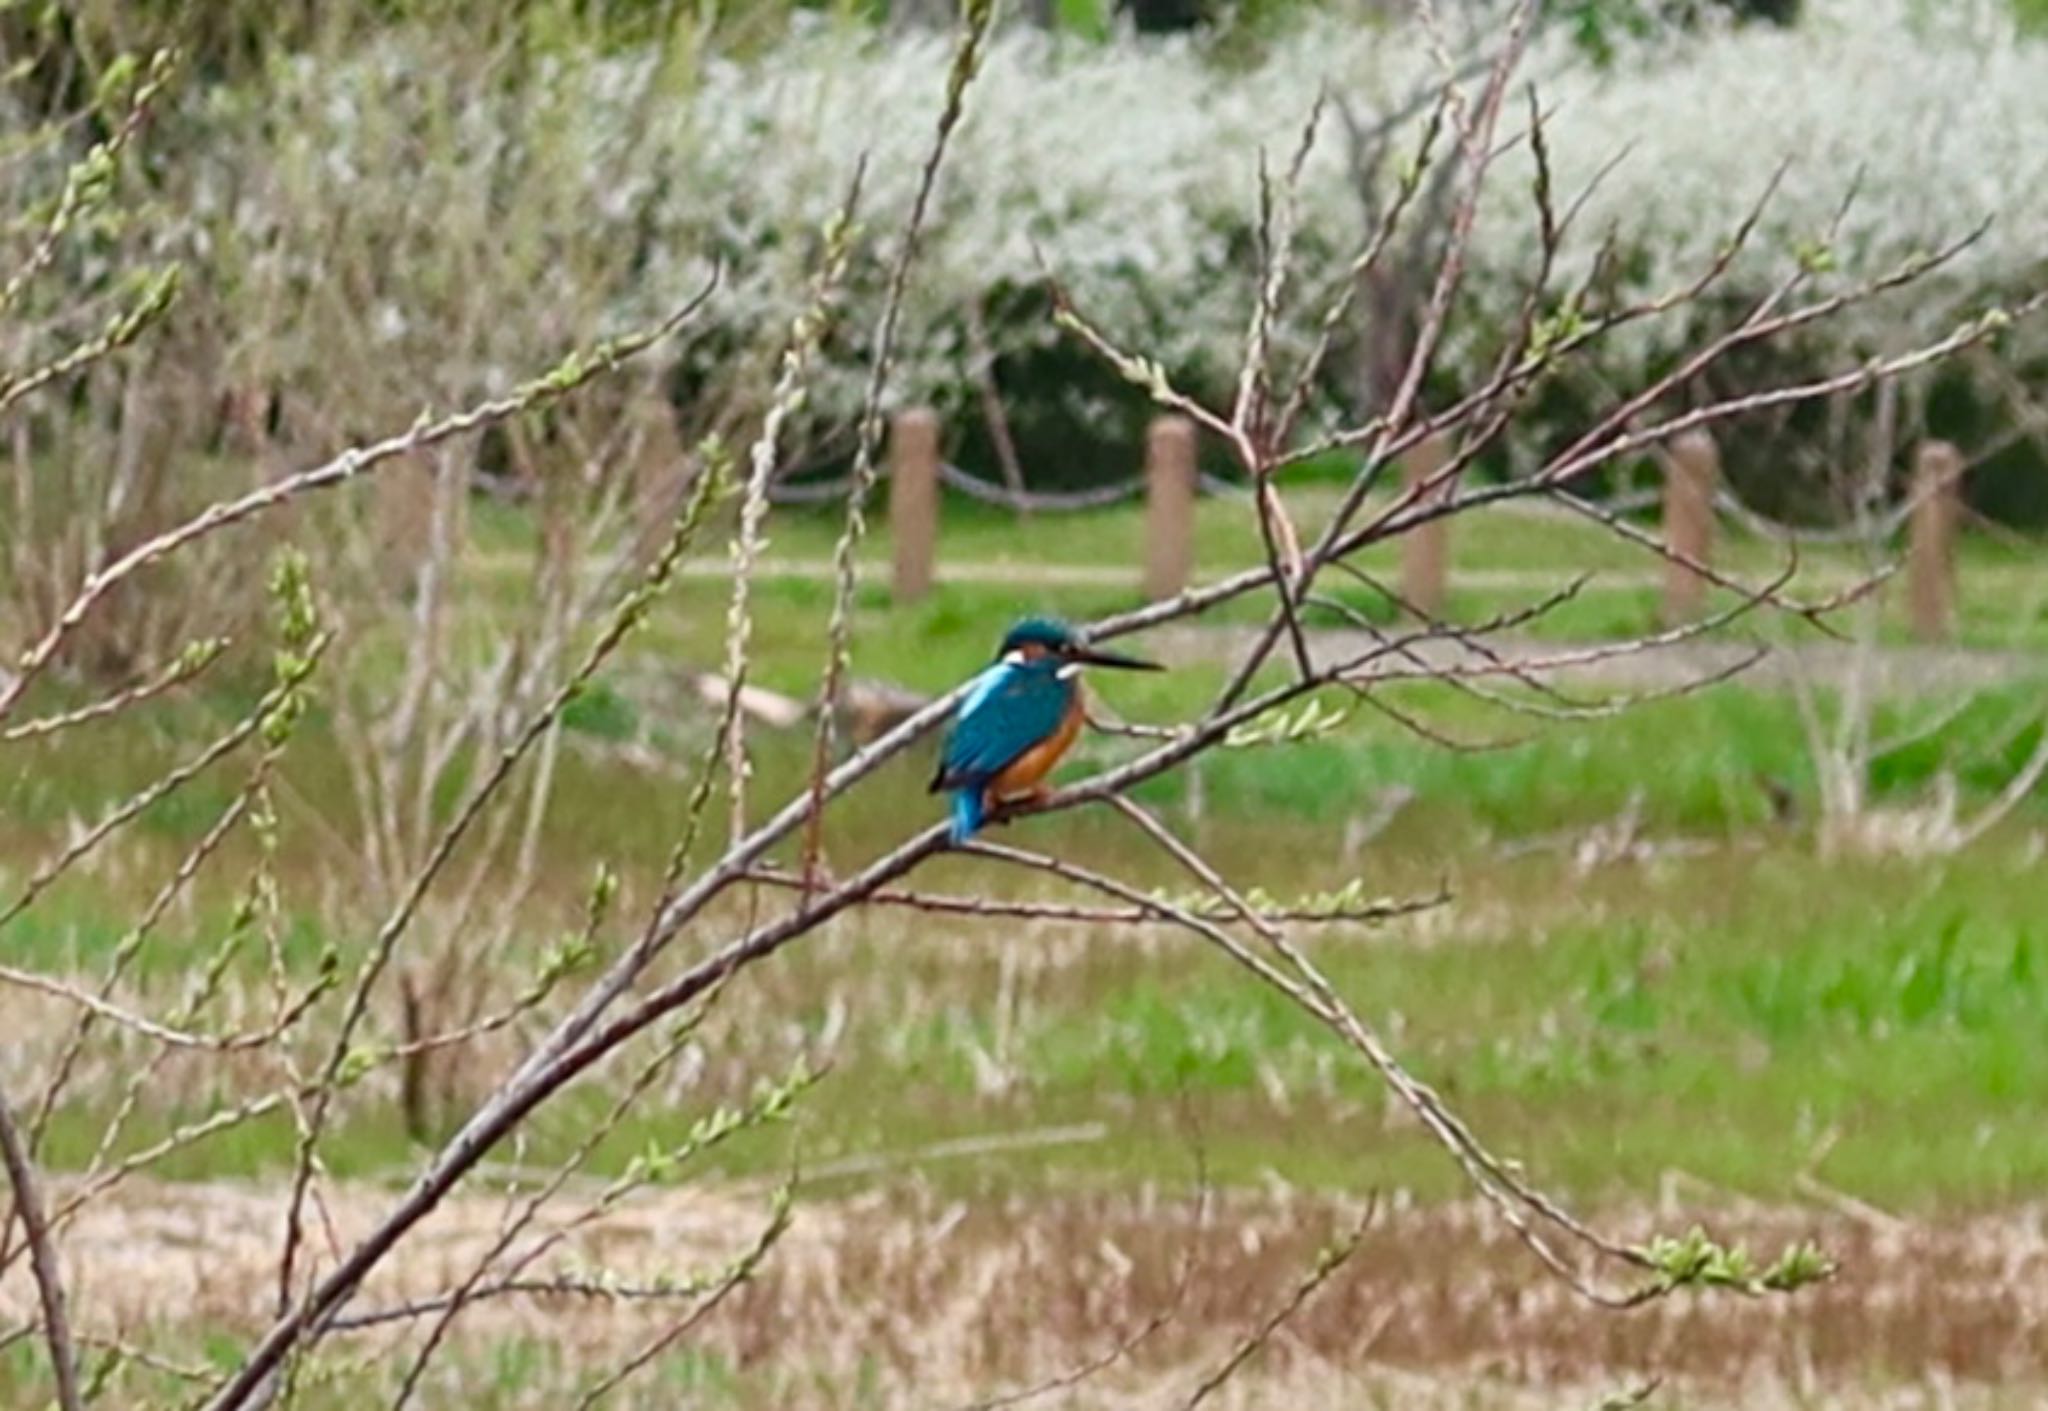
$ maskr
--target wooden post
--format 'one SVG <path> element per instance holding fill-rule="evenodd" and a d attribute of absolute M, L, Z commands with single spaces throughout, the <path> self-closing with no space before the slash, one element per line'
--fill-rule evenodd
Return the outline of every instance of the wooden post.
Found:
<path fill-rule="evenodd" d="M 1960 519 L 1963 458 L 1956 447 L 1944 441 L 1927 441 L 1918 448 L 1913 483 L 1914 502 L 1911 514 L 1908 571 L 1912 631 L 1922 641 L 1946 640 L 1952 631 L 1955 601 L 1954 543 Z"/>
<path fill-rule="evenodd" d="M 1439 517 L 1423 523 L 1402 536 L 1401 589 L 1404 599 L 1418 614 L 1432 619 L 1442 615 L 1447 590 L 1449 518 Z M 1403 463 L 1404 484 L 1412 491 L 1438 475 L 1452 458 L 1450 438 L 1439 433 L 1419 443 Z M 1427 491 L 1418 503 L 1429 504 L 1448 498 L 1453 488 L 1448 480 Z"/>
<path fill-rule="evenodd" d="M 1715 523 L 1714 500 L 1720 477 L 1720 459 L 1717 443 L 1708 432 L 1697 430 L 1679 435 L 1669 447 L 1663 509 L 1665 547 L 1675 556 L 1665 562 L 1664 621 L 1674 625 L 1697 618 L 1702 608 L 1709 581 L 1679 559 L 1706 566 L 1711 564 Z"/>
<path fill-rule="evenodd" d="M 1145 465 L 1147 496 L 1143 589 L 1149 601 L 1171 598 L 1188 588 L 1192 571 L 1196 473 L 1196 428 L 1191 420 L 1181 415 L 1164 415 L 1153 420 L 1147 431 Z"/>
<path fill-rule="evenodd" d="M 938 523 L 939 422 L 937 415 L 928 408 L 912 408 L 899 413 L 893 422 L 890 439 L 891 488 L 890 508 L 894 563 L 893 594 L 897 602 L 910 602 L 921 598 L 931 589 Z"/>

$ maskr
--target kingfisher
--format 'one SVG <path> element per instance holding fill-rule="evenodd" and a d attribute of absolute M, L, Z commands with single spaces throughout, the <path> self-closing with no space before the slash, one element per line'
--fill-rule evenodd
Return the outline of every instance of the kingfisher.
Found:
<path fill-rule="evenodd" d="M 1085 664 L 1133 670 L 1161 670 L 1159 664 L 1090 647 L 1065 622 L 1035 617 L 1016 622 L 1002 640 L 995 660 L 973 680 L 961 702 L 928 792 L 952 792 L 951 839 L 956 846 L 969 840 L 999 801 L 1039 795 L 1040 783 L 1076 740 L 1086 714 L 1078 677 Z"/>

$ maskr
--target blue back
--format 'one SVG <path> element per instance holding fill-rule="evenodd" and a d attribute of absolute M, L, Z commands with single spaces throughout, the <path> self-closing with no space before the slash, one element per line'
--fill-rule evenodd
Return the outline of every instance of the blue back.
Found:
<path fill-rule="evenodd" d="M 959 708 L 942 759 L 939 786 L 949 788 L 971 787 L 978 790 L 1018 757 L 1057 730 L 1077 689 L 1073 681 L 1060 679 L 1058 658 L 1046 657 L 1020 663 L 999 662 L 986 669 L 972 683 Z"/>

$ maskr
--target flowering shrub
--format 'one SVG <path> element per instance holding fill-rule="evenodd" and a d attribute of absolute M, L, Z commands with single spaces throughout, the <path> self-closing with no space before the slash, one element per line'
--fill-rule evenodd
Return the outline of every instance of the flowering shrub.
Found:
<path fill-rule="evenodd" d="M 187 105 L 184 244 L 210 269 L 233 364 L 363 417 L 420 395 L 473 391 L 536 365 L 592 324 L 643 321 L 680 298 L 715 256 L 730 272 L 712 332 L 684 350 L 676 379 L 686 401 L 735 388 L 797 306 L 816 236 L 863 154 L 873 228 L 889 230 L 906 201 L 945 64 L 945 38 L 814 26 L 765 56 L 684 65 L 659 54 L 552 54 L 513 73 L 401 37 L 349 61 L 281 65 L 261 89 L 215 90 Z M 1712 257 L 1784 160 L 1783 186 L 1727 284 L 1733 297 L 1756 294 L 1805 259 L 1848 281 L 1998 217 L 1982 241 L 1941 275 L 1854 311 L 1802 346 L 1801 355 L 1830 366 L 1945 328 L 1985 295 L 2039 281 L 2048 197 L 2048 46 L 2019 36 L 2005 6 L 1989 1 L 1817 0 L 1794 29 L 1765 26 L 1637 40 L 1596 70 L 1562 31 L 1540 40 L 1535 58 L 1561 201 L 1622 154 L 1585 203 L 1559 281 L 1583 279 L 1603 236 L 1613 232 L 1623 293 L 1653 292 L 1691 279 Z M 1037 293 L 1041 254 L 1098 322 L 1200 388 L 1233 363 L 1251 303 L 1257 151 L 1282 167 L 1320 87 L 1369 117 L 1430 83 L 1436 71 L 1417 32 L 1318 16 L 1274 39 L 1256 66 L 1222 67 L 1185 37 L 1102 46 L 1018 28 L 997 41 L 975 91 L 909 305 L 901 395 L 973 409 L 977 318 L 1016 417 L 1116 437 L 1122 463 L 1134 394 L 1063 350 Z M 1527 182 L 1503 174 L 1486 203 L 1444 376 L 1453 381 L 1480 366 L 1522 295 L 1535 238 Z M 1303 181 L 1298 291 L 1327 291 L 1364 229 L 1340 124 L 1330 117 Z M 844 421 L 866 374 L 861 355 L 888 250 L 869 249 L 809 413 L 818 429 Z M 1638 326 L 1602 354 L 1604 370 L 1627 377 L 1696 341 L 1701 329 L 1676 320 Z M 377 372 L 349 395 L 334 385 L 341 348 Z M 1330 411 L 1357 411 L 1350 377 L 1332 380 Z M 1035 475 L 1058 479 L 1043 442 L 1025 447 Z M 1828 251 L 1819 244 L 1851 189 L 1858 193 Z M 1299 339 L 1314 314 L 1306 297 L 1281 337 Z"/>

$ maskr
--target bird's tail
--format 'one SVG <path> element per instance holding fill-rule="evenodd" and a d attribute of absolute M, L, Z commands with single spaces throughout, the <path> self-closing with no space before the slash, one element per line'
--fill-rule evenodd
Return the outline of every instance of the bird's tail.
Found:
<path fill-rule="evenodd" d="M 982 825 L 985 815 L 983 789 L 979 784 L 954 790 L 952 797 L 951 824 L 950 832 L 951 842 L 957 846 L 966 842 Z"/>

